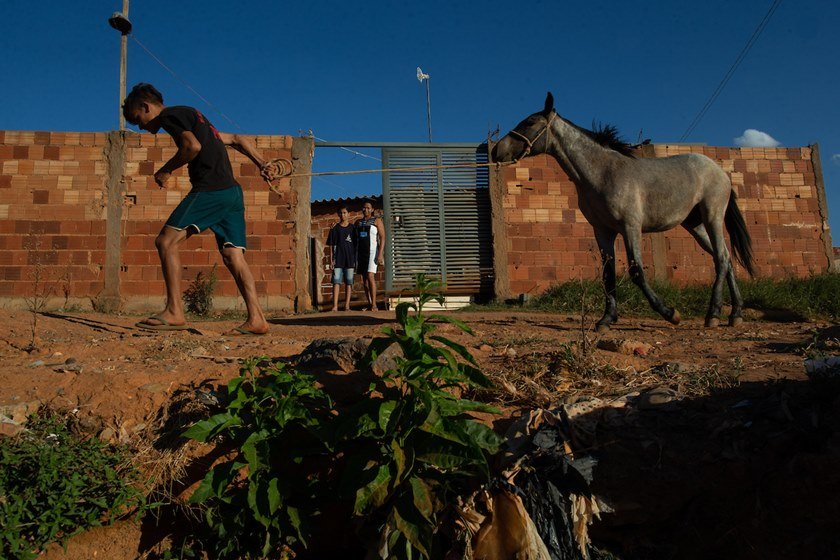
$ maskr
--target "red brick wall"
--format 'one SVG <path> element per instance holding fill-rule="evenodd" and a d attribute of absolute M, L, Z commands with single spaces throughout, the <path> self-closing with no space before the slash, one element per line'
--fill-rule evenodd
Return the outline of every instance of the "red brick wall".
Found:
<path fill-rule="evenodd" d="M 828 270 L 829 263 L 824 238 L 828 233 L 818 200 L 819 190 L 811 158 L 811 148 L 733 148 L 655 145 L 653 149 L 656 158 L 690 152 L 705 154 L 720 164 L 730 176 L 738 195 L 738 202 L 752 237 L 757 273 L 762 276 L 800 276 Z M 502 200 L 508 255 L 507 270 L 511 293 L 538 293 L 554 283 L 580 278 L 598 278 L 600 263 L 592 229 L 579 210 L 575 187 L 553 158 L 540 155 L 501 169 Z M 645 236 L 643 258 L 647 275 L 668 279 L 678 284 L 711 282 L 714 272 L 712 260 L 682 227 L 665 233 Z M 617 241 L 617 271 L 627 269 L 621 237 Z M 652 245 L 658 241 L 664 248 L 664 259 L 654 259 Z M 745 273 L 739 266 L 738 274 L 743 277 Z"/>
<path fill-rule="evenodd" d="M 0 132 L 0 250 L 0 298 L 18 298 L 29 295 L 36 261 L 45 265 L 42 275 L 56 294 L 67 291 L 76 304 L 87 306 L 105 289 L 106 230 L 109 213 L 114 216 L 114 208 L 108 206 L 110 133 L 13 132 Z M 164 285 L 154 239 L 171 211 L 190 188 L 185 166 L 173 175 L 167 190 L 158 189 L 151 174 L 177 150 L 168 135 L 126 133 L 122 177 L 122 195 L 117 213 L 120 222 L 119 247 L 119 294 L 125 307 L 154 307 L 163 301 Z M 234 172 L 245 192 L 248 250 L 246 258 L 255 277 L 262 302 L 268 308 L 288 308 L 293 305 L 295 260 L 292 234 L 295 227 L 292 209 L 298 202 L 287 178 L 279 182 L 280 195 L 270 192 L 254 165 L 244 156 L 229 149 Z M 219 280 L 214 296 L 221 308 L 240 304 L 236 287 L 223 265 L 211 231 L 187 240 L 182 246 L 183 288 L 187 287 L 199 271 L 209 272 L 215 263 Z M 292 136 L 259 136 L 255 142 L 267 157 L 283 157 L 291 160 Z"/>
<path fill-rule="evenodd" d="M 330 309 L 332 305 L 332 287 L 331 280 L 332 272 L 330 248 L 325 245 L 330 230 L 339 220 L 337 213 L 342 206 L 347 206 L 351 216 L 349 221 L 354 222 L 362 217 L 361 208 L 365 199 L 357 198 L 312 202 L 311 233 L 313 239 L 316 283 L 318 294 L 317 302 L 321 309 Z M 357 277 L 354 281 L 352 300 L 353 307 L 367 305 L 361 279 Z M 384 267 L 380 267 L 376 275 L 378 294 L 380 301 L 384 296 Z M 381 213 L 382 204 L 381 197 L 374 197 L 377 212 Z M 339 306 L 343 306 L 344 296 L 344 287 L 340 292 Z"/>
<path fill-rule="evenodd" d="M 19 298 L 33 295 L 36 268 L 40 271 L 41 290 L 50 290 L 57 296 L 67 291 L 71 295 L 97 295 L 102 289 L 102 267 L 105 255 L 105 189 L 106 165 L 102 157 L 107 134 L 101 133 L 22 132 L 0 131 L 0 298 Z"/>

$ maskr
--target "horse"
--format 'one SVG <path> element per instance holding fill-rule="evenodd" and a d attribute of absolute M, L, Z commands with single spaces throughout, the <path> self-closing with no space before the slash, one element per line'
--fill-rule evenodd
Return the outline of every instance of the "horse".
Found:
<path fill-rule="evenodd" d="M 667 231 L 681 225 L 692 235 L 702 249 L 712 255 L 716 274 L 705 322 L 706 327 L 718 327 L 721 310 L 723 282 L 727 282 L 731 298 L 730 326 L 741 325 L 743 303 L 724 236 L 724 225 L 729 234 L 735 258 L 753 277 L 754 267 L 751 238 L 736 200 L 736 194 L 726 173 L 711 158 L 698 154 L 684 154 L 663 158 L 634 158 L 634 147 L 618 139 L 615 127 L 607 126 L 597 133 L 584 129 L 561 117 L 554 109 L 554 99 L 549 91 L 542 111 L 530 115 L 496 143 L 491 152 L 492 161 L 499 163 L 516 162 L 526 157 L 544 153 L 554 157 L 576 186 L 581 212 L 593 228 L 601 257 L 606 300 L 604 314 L 596 324 L 598 332 L 606 332 L 617 320 L 615 262 L 615 238 L 620 233 L 624 242 L 631 280 L 641 289 L 652 308 L 672 324 L 680 323 L 680 312 L 666 304 L 651 288 L 646 280 L 642 265 L 641 238 L 643 233 Z"/>

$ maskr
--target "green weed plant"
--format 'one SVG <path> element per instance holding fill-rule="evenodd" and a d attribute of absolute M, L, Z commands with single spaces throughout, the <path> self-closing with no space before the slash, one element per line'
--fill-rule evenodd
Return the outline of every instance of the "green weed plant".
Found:
<path fill-rule="evenodd" d="M 501 438 L 469 414 L 498 412 L 485 404 L 457 397 L 459 391 L 469 387 L 487 387 L 490 383 L 465 347 L 433 332 L 438 321 L 448 322 L 469 334 L 470 328 L 459 320 L 439 315 L 423 315 L 423 305 L 442 296 L 431 293 L 438 287 L 420 274 L 417 278 L 417 303 L 401 303 L 395 311 L 399 328 L 384 328 L 382 337 L 374 339 L 362 364 L 370 365 L 394 344 L 399 347 L 394 367 L 372 384 L 360 402 L 345 408 L 336 407 L 312 376 L 263 360 L 251 360 L 227 387 L 229 401 L 225 411 L 190 427 L 183 435 L 194 440 L 227 442 L 235 451 L 233 458 L 212 468 L 191 499 L 204 505 L 213 540 L 203 545 L 212 557 L 235 558 L 279 557 L 310 545 L 315 525 L 323 521 L 324 509 L 338 501 L 346 515 L 345 525 L 352 521 L 361 542 L 384 559 L 441 557 L 446 538 L 437 529 L 454 499 L 489 479 L 488 458 L 497 452 Z"/>
<path fill-rule="evenodd" d="M 0 558 L 33 559 L 51 542 L 64 542 L 70 537 L 92 527 L 112 523 L 115 518 L 143 506 L 143 495 L 136 487 L 137 475 L 120 452 L 95 439 L 84 439 L 71 433 L 63 419 L 56 416 L 33 416 L 28 424 L 28 429 L 12 438 L 0 439 Z"/>

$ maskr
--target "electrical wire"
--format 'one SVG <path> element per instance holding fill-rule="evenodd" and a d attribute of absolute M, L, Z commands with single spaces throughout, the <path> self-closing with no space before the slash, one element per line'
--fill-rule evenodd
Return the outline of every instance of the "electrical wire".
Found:
<path fill-rule="evenodd" d="M 770 8 L 756 28 L 751 36 L 712 94 L 692 121 L 680 138 L 678 142 L 684 142 L 693 131 L 714 103 L 752 47 L 758 39 L 766 27 L 776 10 L 782 2 L 782 0 L 775 0 Z"/>
<path fill-rule="evenodd" d="M 223 112 L 217 108 L 208 100 L 197 91 L 188 83 L 171 69 L 158 57 L 132 34 L 130 37 L 153 59 L 172 75 L 177 80 L 200 99 L 209 107 L 221 115 L 226 120 L 240 131 L 244 132 L 241 126 Z"/>

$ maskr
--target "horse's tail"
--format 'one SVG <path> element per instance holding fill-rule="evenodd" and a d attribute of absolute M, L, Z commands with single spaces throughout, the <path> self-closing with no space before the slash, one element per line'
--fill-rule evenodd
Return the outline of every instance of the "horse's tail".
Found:
<path fill-rule="evenodd" d="M 730 237 L 730 240 L 734 255 L 737 261 L 748 271 L 751 276 L 755 276 L 754 263 L 752 248 L 751 238 L 747 229 L 745 221 L 736 201 L 735 192 L 732 190 L 725 214 L 725 225 Z"/>

